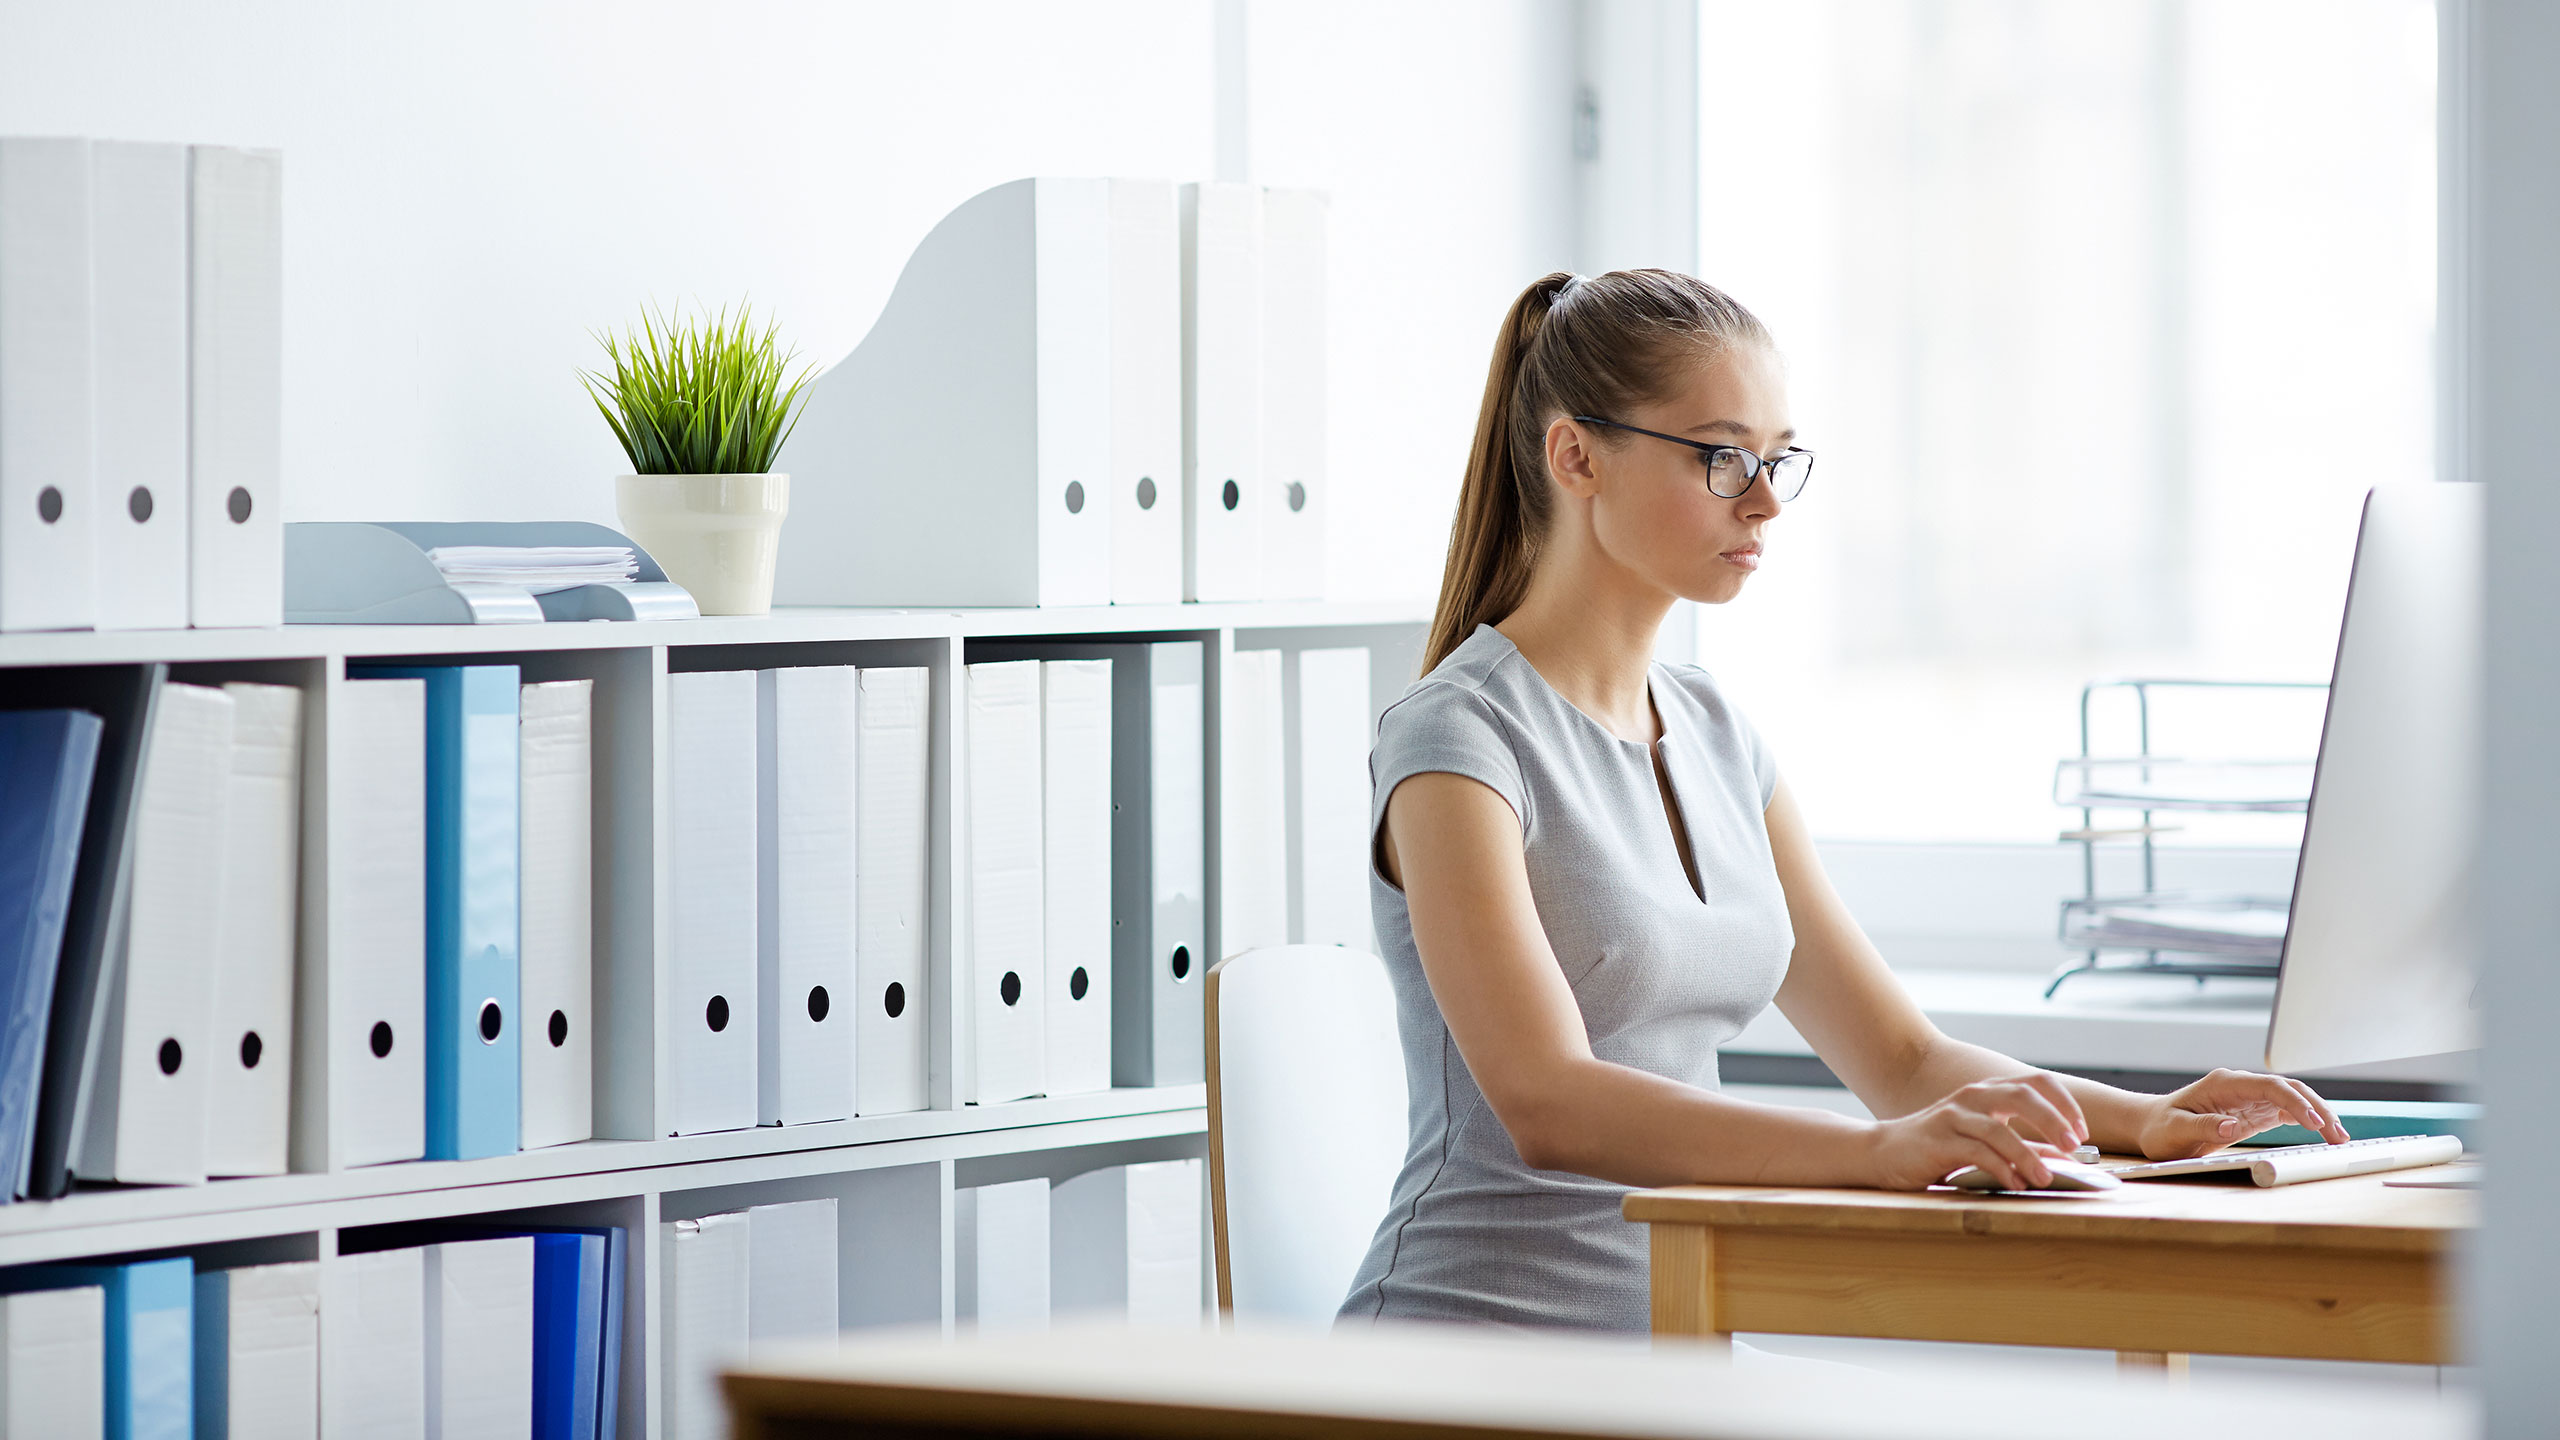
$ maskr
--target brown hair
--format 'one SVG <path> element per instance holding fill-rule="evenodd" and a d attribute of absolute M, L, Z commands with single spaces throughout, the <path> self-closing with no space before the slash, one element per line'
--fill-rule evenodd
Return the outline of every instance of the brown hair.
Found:
<path fill-rule="evenodd" d="M 1483 624 L 1499 622 L 1522 602 L 1552 510 L 1545 456 L 1545 431 L 1556 416 L 1585 415 L 1615 418 L 1668 392 L 1681 363 L 1746 342 L 1767 345 L 1771 337 L 1758 319 L 1732 298 L 1695 277 L 1659 269 L 1615 271 L 1587 279 L 1557 271 L 1534 282 L 1512 303 L 1499 331 L 1457 509 L 1423 670 L 1427 674 Z"/>

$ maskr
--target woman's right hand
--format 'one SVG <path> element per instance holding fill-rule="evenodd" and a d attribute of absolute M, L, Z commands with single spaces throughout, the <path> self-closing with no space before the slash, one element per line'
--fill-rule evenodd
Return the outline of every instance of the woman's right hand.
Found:
<path fill-rule="evenodd" d="M 2087 1125 L 2074 1098 L 2055 1076 L 2039 1071 L 2015 1077 L 1974 1082 L 1910 1116 L 1872 1123 L 1867 1160 L 1870 1184 L 1883 1189 L 1917 1190 L 1940 1182 L 1957 1170 L 1979 1165 L 2008 1189 L 2038 1189 L 2051 1182 L 2046 1158 L 2063 1158 L 2087 1139 Z"/>

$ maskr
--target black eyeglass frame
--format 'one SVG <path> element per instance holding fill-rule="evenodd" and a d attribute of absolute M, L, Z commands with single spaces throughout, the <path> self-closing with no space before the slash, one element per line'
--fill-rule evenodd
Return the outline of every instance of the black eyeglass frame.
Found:
<path fill-rule="evenodd" d="M 1720 498 L 1739 499 L 1748 495 L 1763 468 L 1773 468 L 1790 457 L 1803 456 L 1805 461 L 1802 481 L 1796 486 L 1793 494 L 1776 495 L 1774 482 L 1770 488 L 1780 503 L 1790 503 L 1801 496 L 1809 483 L 1815 452 L 1801 447 L 1791 447 L 1774 458 L 1764 458 L 1746 447 L 1722 442 L 1702 442 L 1588 415 L 1569 416 L 1578 423 L 1596 425 L 1660 439 L 1695 450 L 1711 462 L 1719 451 L 1729 451 L 1745 458 L 1745 484 L 1742 490 L 1727 495 L 1716 489 L 1712 477 L 1708 482 L 1710 491 Z"/>

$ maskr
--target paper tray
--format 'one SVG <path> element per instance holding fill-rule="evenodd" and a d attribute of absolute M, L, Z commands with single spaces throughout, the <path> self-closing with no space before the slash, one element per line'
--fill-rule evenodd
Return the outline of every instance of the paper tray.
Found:
<path fill-rule="evenodd" d="M 645 620 L 699 618 L 697 603 L 683 587 L 673 584 L 646 550 L 611 528 L 586 522 L 312 522 L 285 524 L 285 623 L 460 624 L 537 623 L 549 620 Z M 521 546 L 627 546 L 634 552 L 638 573 L 633 581 L 585 585 L 538 595 L 519 586 L 445 579 L 426 553 L 434 547 L 460 545 Z"/>

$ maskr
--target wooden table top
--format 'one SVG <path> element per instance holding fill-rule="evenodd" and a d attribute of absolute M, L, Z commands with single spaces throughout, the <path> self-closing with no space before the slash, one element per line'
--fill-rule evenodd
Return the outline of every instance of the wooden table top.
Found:
<path fill-rule="evenodd" d="M 2476 1192 L 2385 1186 L 2389 1175 L 2364 1175 L 2269 1188 L 2207 1179 L 2128 1182 L 2116 1191 L 2055 1198 L 1986 1195 L 1945 1189 L 1924 1192 L 1689 1185 L 1631 1193 L 1622 1204 L 1626 1220 L 1721 1227 L 1969 1235 L 2441 1254 L 2479 1222 Z"/>

